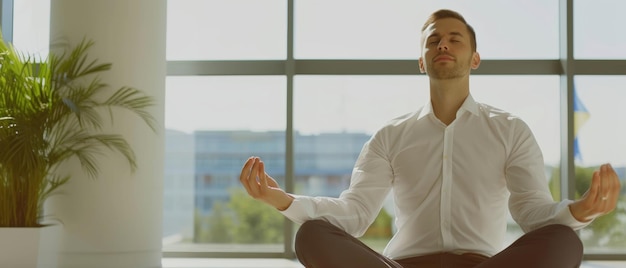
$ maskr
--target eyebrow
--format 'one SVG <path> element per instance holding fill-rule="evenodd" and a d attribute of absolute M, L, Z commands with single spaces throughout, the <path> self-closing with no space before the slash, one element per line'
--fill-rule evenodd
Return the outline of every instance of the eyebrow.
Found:
<path fill-rule="evenodd" d="M 463 34 L 459 32 L 449 32 L 448 34 L 455 36 L 463 37 Z M 438 33 L 433 33 L 427 37 L 427 40 L 431 38 L 432 37 L 439 37 L 442 35 Z"/>

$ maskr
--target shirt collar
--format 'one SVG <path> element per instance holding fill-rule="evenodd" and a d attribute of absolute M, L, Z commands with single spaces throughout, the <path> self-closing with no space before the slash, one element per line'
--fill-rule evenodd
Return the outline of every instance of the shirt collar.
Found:
<path fill-rule="evenodd" d="M 478 110 L 478 105 L 473 98 L 471 94 L 469 94 L 457 112 L 457 118 L 461 115 L 466 111 L 469 112 L 474 115 L 478 115 L 479 114 Z M 433 110 L 432 103 L 429 99 L 425 105 L 424 105 L 417 118 L 417 120 L 419 120 L 427 115 L 432 114 L 434 115 Z"/>

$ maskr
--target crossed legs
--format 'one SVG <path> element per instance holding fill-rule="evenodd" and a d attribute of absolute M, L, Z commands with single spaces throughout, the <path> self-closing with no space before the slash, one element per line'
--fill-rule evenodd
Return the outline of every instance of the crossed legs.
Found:
<path fill-rule="evenodd" d="M 338 228 L 322 220 L 314 220 L 303 223 L 296 236 L 295 248 L 297 257 L 306 268 L 332 268 L 336 267 L 347 268 L 351 267 L 366 268 L 494 268 L 508 267 L 513 268 L 572 268 L 579 267 L 582 259 L 583 249 L 582 243 L 576 234 L 571 228 L 561 225 L 550 225 L 528 233 L 523 236 L 501 252 L 490 258 L 480 256 L 475 254 L 461 255 L 449 253 L 440 253 L 397 260 L 392 260 L 373 250 L 357 239 Z"/>
<path fill-rule="evenodd" d="M 352 267 L 367 268 L 402 268 L 404 267 L 392 260 L 373 250 L 359 240 L 344 231 L 325 221 L 321 220 L 310 220 L 301 225 L 296 235 L 295 248 L 296 254 L 300 262 L 307 268 L 348 268 Z"/>

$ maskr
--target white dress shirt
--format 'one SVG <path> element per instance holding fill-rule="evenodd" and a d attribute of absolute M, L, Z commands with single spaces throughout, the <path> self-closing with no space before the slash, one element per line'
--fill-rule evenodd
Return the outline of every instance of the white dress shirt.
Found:
<path fill-rule="evenodd" d="M 294 195 L 295 199 L 289 208 L 282 212 L 286 217 L 299 224 L 312 219 L 323 219 L 357 237 L 363 234 L 378 214 L 388 193 L 393 190 L 396 231 L 383 253 L 393 260 L 439 252 L 465 253 L 470 252 L 491 256 L 502 250 L 507 222 L 507 204 L 513 218 L 525 232 L 550 224 L 558 223 L 579 229 L 589 224 L 579 222 L 571 215 L 568 206 L 572 201 L 554 202 L 549 190 L 541 151 L 530 129 L 521 119 L 501 110 L 477 102 L 469 95 L 456 114 L 456 118 L 448 127 L 435 117 L 430 102 L 417 111 L 392 120 L 375 133 L 362 149 L 354 167 L 349 188 L 337 198 L 327 197 L 313 197 Z"/>

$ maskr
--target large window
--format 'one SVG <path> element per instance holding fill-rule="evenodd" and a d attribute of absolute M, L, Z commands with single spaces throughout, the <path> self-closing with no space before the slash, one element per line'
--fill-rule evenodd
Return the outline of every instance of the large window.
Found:
<path fill-rule="evenodd" d="M 626 126 L 623 122 L 626 78 L 626 40 L 619 30 L 626 22 L 621 14 L 626 4 L 616 0 L 540 0 L 518 1 L 481 0 L 470 1 L 350 0 L 177 0 L 168 2 L 167 33 L 168 76 L 166 82 L 166 152 L 164 186 L 164 256 L 294 257 L 293 246 L 294 233 L 297 228 L 272 209 L 247 197 L 237 178 L 242 164 L 249 156 L 258 155 L 266 161 L 268 171 L 289 192 L 316 195 L 336 196 L 347 187 L 352 166 L 363 144 L 377 128 L 393 117 L 415 110 L 428 101 L 428 77 L 419 74 L 416 61 L 419 56 L 420 29 L 428 14 L 438 8 L 450 8 L 462 12 L 477 31 L 478 45 L 483 61 L 471 79 L 472 94 L 477 101 L 487 103 L 518 115 L 528 123 L 544 153 L 546 176 L 556 199 L 579 197 L 588 186 L 590 175 L 601 163 L 611 162 L 626 186 Z M 16 47 L 46 57 L 49 39 L 49 0 L 14 0 L 11 37 Z M 626 201 L 624 192 L 617 211 L 598 220 L 581 232 L 587 259 L 626 259 Z M 393 232 L 391 203 L 387 203 L 363 240 L 380 251 Z M 511 219 L 508 230 L 508 243 L 522 234 Z"/>
<path fill-rule="evenodd" d="M 194 159 L 196 172 L 209 165 L 208 156 L 233 169 L 231 181 L 235 178 L 244 159 L 229 158 L 233 155 L 261 155 L 274 168 L 272 175 L 285 182 L 281 185 L 290 192 L 313 195 L 336 196 L 348 186 L 351 170 L 362 145 L 378 127 L 394 117 L 414 110 L 428 101 L 427 77 L 419 74 L 416 61 L 419 56 L 420 28 L 427 15 L 436 8 L 451 8 L 462 12 L 477 31 L 479 51 L 484 61 L 471 80 L 472 93 L 476 99 L 516 114 L 528 123 L 544 153 L 546 178 L 556 199 L 577 197 L 578 193 L 561 186 L 574 183 L 580 188 L 576 169 L 583 165 L 573 158 L 574 147 L 567 137 L 576 130 L 574 125 L 561 123 L 575 116 L 568 98 L 574 93 L 573 80 L 575 68 L 561 68 L 573 65 L 585 67 L 587 63 L 578 61 L 562 51 L 573 50 L 578 58 L 603 59 L 600 54 L 586 54 L 599 42 L 614 42 L 601 36 L 615 33 L 596 33 L 584 29 L 600 29 L 592 18 L 598 15 L 578 6 L 588 3 L 537 0 L 520 2 L 485 0 L 463 3 L 456 1 L 269 1 L 264 5 L 239 0 L 226 4 L 219 1 L 170 1 L 168 20 L 168 54 L 170 76 L 167 81 L 176 81 L 179 76 L 198 75 L 194 81 L 216 76 L 247 80 L 251 75 L 281 77 L 283 85 L 275 85 L 282 96 L 272 104 L 281 107 L 284 116 L 269 120 L 260 106 L 251 105 L 250 116 L 266 121 L 237 125 L 241 118 L 223 126 L 214 125 L 214 132 L 236 134 L 243 130 L 263 139 L 253 143 L 236 140 L 210 140 L 232 150 L 195 145 L 210 149 Z M 257 253 L 276 254 L 276 241 L 283 243 L 284 256 L 293 256 L 293 235 L 298 226 L 290 224 L 265 228 L 266 233 L 283 233 L 281 240 L 233 241 L 242 256 Z M 587 258 L 613 258 L 625 247 L 608 243 L 605 237 L 616 237 L 622 227 L 612 224 L 610 228 L 592 227 L 580 233 L 587 246 Z M 242 196 L 235 194 L 224 197 L 210 194 L 196 203 L 194 209 L 222 219 L 221 223 L 205 224 L 195 232 L 217 232 L 224 222 L 237 222 L 241 219 L 229 205 L 220 212 L 199 209 L 198 205 L 231 202 Z M 380 251 L 393 233 L 391 204 L 386 204 L 375 223 L 362 239 Z M 237 102 L 247 95 L 233 86 L 218 92 L 215 85 L 196 86 L 220 96 L 218 100 L 234 105 L 215 105 L 226 121 L 246 113 Z M 223 187 L 225 178 L 195 175 L 196 199 L 205 189 L 199 187 Z M 581 79 L 577 78 L 576 89 L 582 102 L 590 105 L 604 97 L 619 101 L 619 96 L 586 93 Z M 594 36 L 594 44 L 586 45 L 562 33 L 583 24 L 580 17 L 588 24 L 573 32 Z M 210 256 L 224 256 L 218 241 L 209 239 L 202 243 L 203 250 L 213 251 Z M 201 10 L 213 6 L 212 16 L 195 17 L 184 14 L 185 9 Z M 589 139 L 583 142 L 584 132 L 592 124 L 590 120 L 578 131 L 581 151 L 587 151 Z M 511 219 L 506 242 L 511 242 L 522 233 Z M 617 89 L 619 82 L 605 76 L 598 79 Z M 603 161 L 612 161 L 617 168 L 626 166 L 608 153 Z M 178 91 L 180 85 L 168 82 L 168 95 Z M 172 113 L 184 113 L 167 104 L 168 123 Z M 624 212 L 617 211 L 614 219 L 624 218 Z M 226 91 L 233 91 L 239 98 L 231 99 Z M 590 69 L 602 73 L 596 62 Z M 189 240 L 201 245 L 195 234 Z M 249 94 L 258 89 L 245 86 Z M 485 12 L 485 5 L 498 12 Z M 598 138 L 597 143 L 614 148 Z M 203 109 L 190 104 L 189 110 Z M 248 226 L 255 226 L 256 221 L 249 221 Z M 271 212 L 267 217 L 280 216 Z M 606 73 L 616 73 L 607 67 Z M 198 30 L 206 35 L 198 37 Z M 594 111 L 594 119 L 601 113 Z M 280 150 L 274 147 L 284 144 Z"/>

